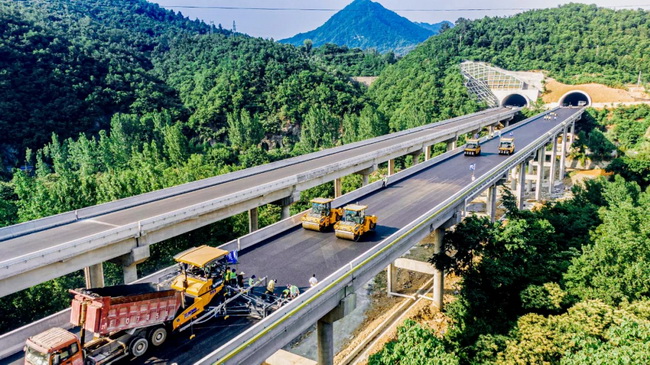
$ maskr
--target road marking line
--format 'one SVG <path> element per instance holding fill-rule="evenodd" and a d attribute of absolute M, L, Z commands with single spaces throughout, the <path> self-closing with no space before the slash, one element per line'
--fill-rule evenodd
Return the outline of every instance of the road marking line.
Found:
<path fill-rule="evenodd" d="M 91 219 L 87 219 L 89 220 L 84 220 L 83 222 L 97 223 L 98 224 L 110 226 L 115 228 L 117 227 L 121 227 L 118 225 L 112 224 L 95 220 Z"/>

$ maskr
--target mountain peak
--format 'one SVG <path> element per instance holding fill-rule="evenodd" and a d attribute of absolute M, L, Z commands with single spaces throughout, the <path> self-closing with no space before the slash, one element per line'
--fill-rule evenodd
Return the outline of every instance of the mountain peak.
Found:
<path fill-rule="evenodd" d="M 368 0 L 354 0 L 344 8 L 335 14 L 325 23 L 317 29 L 283 40 L 279 42 L 300 46 L 308 39 L 312 41 L 315 48 L 327 43 L 331 43 L 352 48 L 359 48 L 366 49 L 373 48 L 380 52 L 392 51 L 398 54 L 404 54 L 429 37 L 437 33 L 431 28 L 418 25 L 375 2 Z"/>

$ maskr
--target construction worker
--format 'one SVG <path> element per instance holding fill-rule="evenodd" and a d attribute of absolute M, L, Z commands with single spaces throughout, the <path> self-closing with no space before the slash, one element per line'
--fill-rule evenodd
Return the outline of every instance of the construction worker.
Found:
<path fill-rule="evenodd" d="M 315 274 L 313 274 L 313 276 L 309 279 L 309 283 L 311 287 L 313 287 L 318 284 L 318 281 Z"/>
<path fill-rule="evenodd" d="M 285 298 L 289 298 L 291 293 L 291 285 L 288 284 L 286 288 L 282 291 L 282 297 Z"/>
<path fill-rule="evenodd" d="M 275 287 L 277 280 L 272 279 L 268 282 L 267 287 L 267 293 L 273 296 L 274 294 Z"/>
<path fill-rule="evenodd" d="M 241 288 L 245 287 L 244 286 L 244 274 L 245 274 L 242 270 L 236 277 L 237 281 L 237 285 Z"/>
<path fill-rule="evenodd" d="M 290 291 L 290 295 L 292 299 L 296 298 L 299 294 L 300 293 L 299 288 L 295 285 L 291 285 L 289 289 Z"/>
<path fill-rule="evenodd" d="M 234 287 L 235 286 L 237 285 L 237 278 L 236 269 L 234 268 L 232 268 L 230 273 L 229 276 L 229 284 Z"/>
<path fill-rule="evenodd" d="M 249 288 L 252 288 L 255 284 L 256 275 L 253 275 L 249 278 L 248 283 Z"/>

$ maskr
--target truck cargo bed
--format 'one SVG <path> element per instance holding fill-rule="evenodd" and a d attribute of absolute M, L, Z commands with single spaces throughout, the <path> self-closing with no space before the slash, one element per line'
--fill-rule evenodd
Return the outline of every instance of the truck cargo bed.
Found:
<path fill-rule="evenodd" d="M 85 329 L 99 335 L 104 335 L 114 332 L 134 328 L 150 326 L 172 320 L 175 316 L 181 304 L 181 294 L 174 290 L 158 290 L 153 284 L 145 283 L 144 284 L 126 285 L 89 289 L 78 289 L 69 291 L 76 296 L 72 301 L 71 323 L 76 326 L 84 324 Z"/>

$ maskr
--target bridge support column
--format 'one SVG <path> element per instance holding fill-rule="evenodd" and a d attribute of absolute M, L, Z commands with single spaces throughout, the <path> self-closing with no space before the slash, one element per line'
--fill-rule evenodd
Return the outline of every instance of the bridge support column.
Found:
<path fill-rule="evenodd" d="M 431 145 L 424 147 L 425 157 L 424 156 L 425 161 L 428 161 L 431 157 L 432 147 Z"/>
<path fill-rule="evenodd" d="M 255 231 L 259 229 L 258 214 L 258 207 L 251 209 L 248 212 L 249 229 L 249 233 Z"/>
<path fill-rule="evenodd" d="M 510 187 L 511 191 L 515 192 L 516 190 L 517 184 L 516 186 L 517 171 L 517 167 L 515 166 L 510 172 Z"/>
<path fill-rule="evenodd" d="M 518 209 L 522 209 L 524 200 L 525 190 L 524 192 L 525 186 L 526 163 L 527 162 L 522 162 L 518 167 L 518 173 L 516 195 L 516 201 Z"/>
<path fill-rule="evenodd" d="M 546 156 L 545 155 L 545 151 L 546 144 L 537 151 L 537 177 L 535 195 L 535 201 L 541 201 L 541 192 L 543 183 L 544 171 L 544 165 Z"/>
<path fill-rule="evenodd" d="M 341 300 L 338 306 L 317 321 L 317 346 L 318 344 L 317 360 L 319 365 L 334 365 L 334 352 L 333 323 L 351 313 L 356 307 L 356 294 L 352 293 L 349 294 Z"/>
<path fill-rule="evenodd" d="M 552 145 L 551 158 L 550 162 L 549 185 L 549 194 L 552 194 L 555 183 L 556 169 L 557 164 L 556 160 L 557 142 L 557 135 L 553 135 Z"/>
<path fill-rule="evenodd" d="M 386 268 L 387 274 L 387 294 L 392 297 L 391 293 L 395 292 L 397 285 L 397 267 L 392 263 Z"/>
<path fill-rule="evenodd" d="M 292 193 L 292 195 L 279 200 L 272 203 L 271 204 L 282 207 L 281 208 L 281 221 L 290 217 L 290 207 L 294 202 L 294 196 Z M 298 197 L 297 199 L 299 199 L 299 193 L 297 193 Z"/>
<path fill-rule="evenodd" d="M 510 120 L 512 119 L 508 119 L 503 122 L 504 128 L 509 126 Z"/>
<path fill-rule="evenodd" d="M 144 245 L 146 246 L 137 247 L 132 250 L 129 254 L 122 256 L 118 258 L 121 264 L 123 269 L 124 283 L 127 284 L 134 282 L 138 279 L 137 270 L 137 264 L 141 263 L 147 260 L 150 256 L 150 249 L 148 245 Z"/>
<path fill-rule="evenodd" d="M 334 180 L 334 197 L 337 198 L 344 194 L 342 192 L 342 179 L 340 178 Z"/>
<path fill-rule="evenodd" d="M 394 159 L 390 159 L 388 162 L 388 176 L 391 176 L 395 174 L 395 163 Z"/>
<path fill-rule="evenodd" d="M 526 181 L 526 192 L 527 194 L 532 192 L 533 180 L 529 179 L 527 180 Z M 533 173 L 533 166 L 532 161 L 534 160 L 530 160 L 527 165 L 527 174 L 532 175 Z"/>
<path fill-rule="evenodd" d="M 412 166 L 414 166 L 418 164 L 419 162 L 419 158 L 422 153 L 422 149 L 411 154 L 413 161 Z"/>
<path fill-rule="evenodd" d="M 567 143 L 568 132 L 567 134 L 567 126 L 563 129 L 562 138 L 561 153 L 560 157 L 559 174 L 559 179 L 563 181 L 565 173 L 566 165 Z"/>
<path fill-rule="evenodd" d="M 571 125 L 570 131 L 571 137 L 571 142 L 569 143 L 573 144 L 575 140 L 575 121 L 573 121 Z"/>
<path fill-rule="evenodd" d="M 494 125 L 490 125 L 489 127 L 488 125 L 488 129 L 489 135 L 490 137 L 494 136 L 495 127 Z"/>
<path fill-rule="evenodd" d="M 491 222 L 495 222 L 496 207 L 497 189 L 497 185 L 493 185 L 488 188 L 487 194 L 486 211 L 486 212 L 489 217 Z"/>
<path fill-rule="evenodd" d="M 436 266 L 434 270 L 433 285 L 433 304 L 441 311 L 442 311 L 444 303 L 443 304 L 444 290 L 444 270 L 439 270 Z M 431 235 L 434 239 L 434 255 L 439 254 L 443 252 L 443 242 L 445 231 L 444 225 L 434 230 Z"/>
<path fill-rule="evenodd" d="M 372 167 L 362 170 L 356 173 L 362 176 L 362 186 L 364 186 L 368 185 L 369 181 L 369 175 L 377 169 L 377 166 L 372 166 Z"/>
<path fill-rule="evenodd" d="M 99 288 L 104 287 L 104 283 L 103 264 L 99 262 L 98 264 L 92 265 L 84 268 L 84 272 L 86 288 L 90 289 L 91 288 Z"/>
<path fill-rule="evenodd" d="M 450 150 L 456 149 L 457 145 L 458 138 L 456 136 L 455 138 L 450 140 L 446 142 L 447 144 L 447 151 L 452 151 Z"/>

